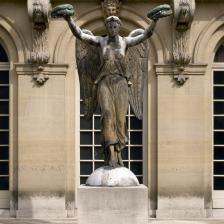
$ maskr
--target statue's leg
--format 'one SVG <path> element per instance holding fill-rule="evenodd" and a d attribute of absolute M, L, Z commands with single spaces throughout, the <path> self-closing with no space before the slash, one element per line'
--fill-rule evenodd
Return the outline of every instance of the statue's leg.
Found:
<path fill-rule="evenodd" d="M 109 165 L 113 167 L 117 167 L 118 166 L 118 162 L 117 151 L 115 149 L 115 145 L 109 145 L 108 147 L 110 155 L 109 164 Z"/>
<path fill-rule="evenodd" d="M 118 144 L 115 145 L 115 150 L 117 154 L 118 164 L 118 165 L 123 166 L 124 166 L 123 159 L 122 161 L 121 151 Z"/>
<path fill-rule="evenodd" d="M 116 124 L 115 119 L 116 121 L 115 107 L 113 97 L 111 94 L 111 86 L 107 83 L 107 79 L 105 79 L 100 82 L 100 84 L 98 88 L 98 100 L 101 110 L 101 132 L 103 140 L 105 144 L 105 160 L 106 164 L 114 167 L 118 165 L 117 153 L 115 150 L 115 146 L 114 146 L 118 141 L 118 139 L 116 131 Z"/>

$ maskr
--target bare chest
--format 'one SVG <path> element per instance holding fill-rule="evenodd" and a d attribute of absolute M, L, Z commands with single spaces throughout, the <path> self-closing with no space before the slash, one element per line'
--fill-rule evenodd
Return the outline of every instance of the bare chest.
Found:
<path fill-rule="evenodd" d="M 122 40 L 119 40 L 119 41 L 115 43 L 116 42 L 111 42 L 105 41 L 101 46 L 102 51 L 102 55 L 105 61 L 106 60 L 113 60 L 120 59 L 125 57 L 125 48 L 124 44 Z"/>

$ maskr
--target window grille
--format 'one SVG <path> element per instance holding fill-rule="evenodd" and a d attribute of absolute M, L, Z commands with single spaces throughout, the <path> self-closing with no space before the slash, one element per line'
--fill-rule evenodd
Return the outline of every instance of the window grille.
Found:
<path fill-rule="evenodd" d="M 93 116 L 91 120 L 85 120 L 83 113 L 84 113 L 82 100 L 80 100 L 80 183 L 84 185 L 88 177 L 94 170 L 104 165 L 103 156 L 104 158 L 103 150 L 101 147 L 100 120 L 100 112 L 99 107 Z M 126 148 L 122 150 L 122 155 L 124 166 L 128 168 L 135 173 L 141 184 L 143 181 L 143 141 L 142 143 L 143 132 L 142 121 L 137 119 L 129 106 L 128 112 L 126 116 L 126 124 L 128 128 L 128 134 L 129 140 Z"/>
<path fill-rule="evenodd" d="M 213 74 L 213 138 L 214 136 L 213 143 L 214 156 L 213 165 L 213 185 L 214 190 L 224 190 L 224 71 L 214 71 Z"/>
<path fill-rule="evenodd" d="M 3 47 L 0 44 L 0 191 L 3 190 L 9 190 L 9 67 L 8 58 L 6 53 Z"/>

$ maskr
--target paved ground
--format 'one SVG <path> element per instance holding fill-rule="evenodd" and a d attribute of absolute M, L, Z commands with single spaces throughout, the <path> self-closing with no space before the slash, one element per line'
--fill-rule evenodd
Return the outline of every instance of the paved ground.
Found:
<path fill-rule="evenodd" d="M 75 219 L 48 219 L 50 220 L 44 219 L 46 220 L 40 219 L 12 219 L 5 218 L 7 219 L 0 219 L 0 224 L 77 224 L 77 220 Z M 150 219 L 149 222 L 149 224 L 224 224 L 224 219 L 212 219 L 184 220 L 175 220 L 171 219 L 167 220 L 163 219 L 157 220 L 159 219 Z M 87 223 L 90 224 L 92 223 Z M 118 224 L 120 223 L 115 223 Z"/>
<path fill-rule="evenodd" d="M 198 220 L 160 220 L 152 219 L 148 222 L 151 224 L 224 224 L 224 219 L 220 220 L 222 219 L 206 219 L 200 220 L 202 219 Z"/>

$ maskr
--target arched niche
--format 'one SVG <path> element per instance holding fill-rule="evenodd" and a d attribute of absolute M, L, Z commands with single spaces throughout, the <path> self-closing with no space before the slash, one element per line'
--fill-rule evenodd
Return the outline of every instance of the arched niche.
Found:
<path fill-rule="evenodd" d="M 214 56 L 217 49 L 222 41 L 222 40 L 224 36 L 224 14 L 221 14 L 215 18 L 210 21 L 205 27 L 200 34 L 196 42 L 193 53 L 193 62 L 197 64 L 198 63 L 209 64 L 213 62 Z"/>
<path fill-rule="evenodd" d="M 18 81 L 16 73 L 14 63 L 24 63 L 27 58 L 27 47 L 25 42 L 21 34 L 17 30 L 13 24 L 6 18 L 0 15 L 0 45 L 3 47 L 9 61 L 1 63 L 1 69 L 9 71 L 9 136 L 10 134 L 9 143 L 9 183 L 8 200 L 10 212 L 11 217 L 15 215 L 17 208 L 17 204 L 18 196 L 17 194 L 18 190 Z"/>
<path fill-rule="evenodd" d="M 11 22 L 2 16 L 0 16 L 0 34 L 1 32 L 0 39 L 1 43 L 7 52 L 10 61 L 23 63 L 26 61 L 27 57 L 27 47 L 24 39 L 21 34 L 17 31 Z"/>
<path fill-rule="evenodd" d="M 154 64 L 159 63 L 163 64 L 167 59 L 167 54 L 165 45 L 159 35 L 156 31 L 149 40 L 150 46 L 148 73 L 148 84 L 144 94 L 144 102 L 146 102 L 144 109 L 144 113 L 145 119 L 143 123 L 144 135 L 146 135 L 143 143 L 147 150 L 145 150 L 143 157 L 144 158 L 143 165 L 143 172 L 144 184 L 149 186 L 151 198 L 151 210 L 156 208 L 156 193 L 157 185 L 156 187 L 157 179 L 156 168 L 157 164 L 156 155 L 156 143 L 157 139 L 156 135 L 157 118 L 156 120 L 157 87 L 157 80 L 154 69 Z M 75 65 L 75 39 L 67 24 L 65 22 L 65 27 L 61 32 L 57 39 L 53 54 L 53 63 L 60 63 L 71 62 L 71 57 L 74 58 L 73 65 L 71 65 L 68 73 L 77 73 L 70 79 L 70 75 L 68 74 L 67 79 L 73 80 L 74 84 L 69 83 L 70 88 L 69 92 L 74 92 L 75 108 L 74 117 L 75 129 L 75 139 L 76 169 L 76 186 L 79 186 L 79 172 L 80 168 L 78 163 L 79 157 L 79 110 L 80 112 L 79 103 L 80 96 L 79 93 L 79 83 L 76 66 Z M 100 6 L 86 12 L 78 17 L 76 20 L 77 25 L 84 29 L 88 29 L 95 34 L 100 34 L 105 33 L 103 20 L 103 16 Z M 120 16 L 122 23 L 122 33 L 127 34 L 134 29 L 147 27 L 149 22 L 146 18 L 139 15 L 135 12 L 127 7 L 123 7 Z M 75 90 L 72 90 L 71 85 L 74 85 Z M 72 95 L 71 93 L 67 95 Z"/>

